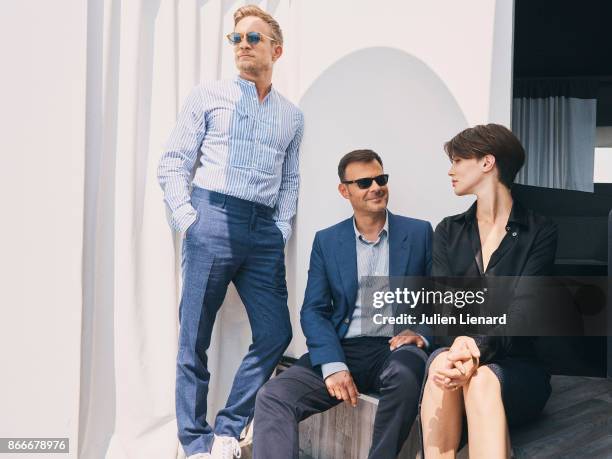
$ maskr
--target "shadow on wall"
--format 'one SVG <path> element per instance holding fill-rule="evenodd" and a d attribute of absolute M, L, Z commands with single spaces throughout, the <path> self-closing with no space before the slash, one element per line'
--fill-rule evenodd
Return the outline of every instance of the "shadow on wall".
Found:
<path fill-rule="evenodd" d="M 301 151 L 301 183 L 299 207 L 294 236 L 290 244 L 288 262 L 289 281 L 293 324 L 299 326 L 299 311 L 306 283 L 309 256 L 314 233 L 351 215 L 351 207 L 337 192 L 337 165 L 340 158 L 349 151 L 360 148 L 370 148 L 381 154 L 386 172 L 390 174 L 390 211 L 431 221 L 434 225 L 445 216 L 465 211 L 472 198 L 456 198 L 447 175 L 449 162 L 443 151 L 443 143 L 468 125 L 466 117 L 446 85 L 436 73 L 421 60 L 400 50 L 382 47 L 358 50 L 342 58 L 327 69 L 304 94 L 300 106 L 305 114 L 306 129 Z M 305 348 L 300 331 L 294 330 L 295 338 L 289 353 L 298 356 Z"/>

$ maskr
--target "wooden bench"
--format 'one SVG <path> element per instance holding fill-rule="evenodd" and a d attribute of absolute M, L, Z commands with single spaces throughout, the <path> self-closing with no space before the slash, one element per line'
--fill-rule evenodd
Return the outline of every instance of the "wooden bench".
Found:
<path fill-rule="evenodd" d="M 360 394 L 358 405 L 355 409 L 344 402 L 326 412 L 314 415 L 300 423 L 300 458 L 307 459 L 361 459 L 366 458 L 371 444 L 372 431 L 379 399 L 370 395 Z M 403 459 L 414 458 L 421 447 L 416 422 L 398 458 Z"/>
<path fill-rule="evenodd" d="M 553 392 L 542 414 L 536 421 L 511 431 L 512 449 L 514 458 L 612 458 L 612 379 L 574 376 L 553 376 L 551 381 Z M 376 396 L 361 394 L 357 409 L 343 403 L 323 413 L 314 415 L 300 423 L 300 459 L 366 459 L 371 442 L 372 430 L 378 402 Z M 420 458 L 420 441 L 417 427 L 415 423 L 398 459 Z M 249 433 L 243 443 L 243 459 L 251 459 L 252 432 L 249 428 Z M 458 458 L 468 458 L 467 446 L 459 452 Z M 292 359 L 288 359 L 279 366 L 279 372 L 291 364 Z"/>
<path fill-rule="evenodd" d="M 612 458 L 612 379 L 565 376 L 552 376 L 553 393 L 542 415 L 534 422 L 511 431 L 513 453 L 515 458 Z M 377 406 L 377 398 L 362 394 L 358 408 L 353 409 L 344 403 L 326 412 L 312 416 L 300 423 L 300 458 L 305 459 L 365 459 L 371 442 L 372 428 Z M 398 458 L 403 459 L 420 457 L 418 431 L 416 423 Z M 459 457 L 468 457 L 467 447 L 459 453 Z"/>

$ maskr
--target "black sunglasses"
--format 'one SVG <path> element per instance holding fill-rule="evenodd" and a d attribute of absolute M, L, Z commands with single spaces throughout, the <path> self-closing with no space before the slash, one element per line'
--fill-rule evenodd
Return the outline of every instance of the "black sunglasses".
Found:
<path fill-rule="evenodd" d="M 275 39 L 259 32 L 252 32 L 254 31 L 245 33 L 232 32 L 226 35 L 227 38 L 232 45 L 237 45 L 241 43 L 242 39 L 246 36 L 246 41 L 251 45 L 256 45 L 265 38 L 272 42 L 276 41 Z"/>
<path fill-rule="evenodd" d="M 385 186 L 388 182 L 389 174 L 382 174 L 375 177 L 363 178 L 347 181 L 340 182 L 344 184 L 349 184 L 356 183 L 360 189 L 366 189 L 370 188 L 374 180 L 380 187 Z"/>

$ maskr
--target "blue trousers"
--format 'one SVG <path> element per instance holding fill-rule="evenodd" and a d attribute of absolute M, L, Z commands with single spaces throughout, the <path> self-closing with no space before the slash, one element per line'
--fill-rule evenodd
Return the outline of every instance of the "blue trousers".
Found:
<path fill-rule="evenodd" d="M 253 415 L 256 394 L 260 387 L 268 380 L 291 340 L 292 334 L 287 302 L 283 236 L 272 218 L 272 209 L 259 204 L 194 187 L 191 197 L 192 204 L 198 213 L 197 219 L 187 230 L 183 244 L 182 263 L 183 287 L 179 311 L 180 331 L 176 381 L 176 408 L 179 439 L 187 455 L 210 451 L 215 434 L 237 438 Z M 210 374 L 207 368 L 207 355 L 216 314 L 224 300 L 229 282 L 233 282 L 245 306 L 252 332 L 252 343 L 237 372 L 225 407 L 217 415 L 214 428 L 206 422 L 207 398 Z"/>

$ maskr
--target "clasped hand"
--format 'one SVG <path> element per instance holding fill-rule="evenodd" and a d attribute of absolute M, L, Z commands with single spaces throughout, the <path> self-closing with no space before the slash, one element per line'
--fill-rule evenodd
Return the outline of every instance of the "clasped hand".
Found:
<path fill-rule="evenodd" d="M 480 352 L 473 338 L 465 336 L 459 336 L 454 341 L 452 346 L 446 354 L 446 361 L 442 367 L 436 371 L 433 377 L 436 384 L 443 389 L 448 390 L 456 390 L 468 383 L 470 379 L 478 367 L 479 364 Z"/>

